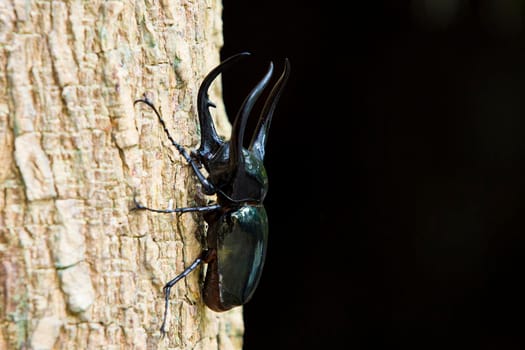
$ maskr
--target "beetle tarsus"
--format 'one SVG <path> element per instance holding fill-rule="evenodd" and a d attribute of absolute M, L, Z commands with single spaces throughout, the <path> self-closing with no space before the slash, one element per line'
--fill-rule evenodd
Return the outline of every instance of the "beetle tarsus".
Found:
<path fill-rule="evenodd" d="M 204 251 L 194 262 L 181 273 L 167 283 L 163 288 L 164 293 L 165 307 L 163 321 L 160 330 L 163 335 L 166 333 L 165 328 L 167 317 L 169 305 L 169 300 L 171 289 L 178 281 L 185 277 L 194 270 L 204 261 L 203 257 L 207 256 L 207 251 Z"/>

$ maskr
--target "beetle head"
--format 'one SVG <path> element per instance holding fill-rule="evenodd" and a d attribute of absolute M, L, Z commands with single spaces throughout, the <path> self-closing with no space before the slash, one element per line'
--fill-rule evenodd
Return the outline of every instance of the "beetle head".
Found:
<path fill-rule="evenodd" d="M 256 102 L 270 82 L 273 72 L 273 63 L 270 64 L 266 73 L 248 95 L 241 106 L 235 118 L 232 128 L 232 133 L 229 141 L 222 140 L 217 134 L 208 108 L 216 106 L 209 100 L 208 91 L 211 84 L 216 77 L 240 58 L 248 56 L 248 52 L 242 52 L 227 59 L 209 73 L 203 81 L 198 94 L 198 108 L 201 133 L 201 141 L 200 146 L 193 154 L 205 167 L 209 174 L 209 179 L 217 188 L 217 194 L 225 200 L 236 202 L 245 202 L 249 201 L 262 202 L 266 194 L 268 184 L 263 162 L 267 136 L 274 111 L 283 89 L 289 75 L 289 63 L 286 59 L 284 72 L 274 86 L 268 96 L 262 109 L 248 148 L 244 148 L 243 143 L 248 119 Z"/>

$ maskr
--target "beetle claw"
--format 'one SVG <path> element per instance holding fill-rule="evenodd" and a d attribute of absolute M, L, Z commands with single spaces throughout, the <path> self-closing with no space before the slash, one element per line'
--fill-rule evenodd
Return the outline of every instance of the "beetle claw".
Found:
<path fill-rule="evenodd" d="M 140 203 L 140 201 L 139 203 L 136 197 L 136 193 L 134 193 L 133 197 L 133 201 L 134 207 L 129 210 L 133 211 L 144 210 L 147 208 Z"/>

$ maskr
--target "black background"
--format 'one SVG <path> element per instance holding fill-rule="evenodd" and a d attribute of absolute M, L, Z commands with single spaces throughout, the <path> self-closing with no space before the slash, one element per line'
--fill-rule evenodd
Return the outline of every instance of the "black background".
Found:
<path fill-rule="evenodd" d="M 291 60 L 292 75 L 275 113 L 265 159 L 271 187 L 265 202 L 270 220 L 270 240 L 265 269 L 258 290 L 245 308 L 245 350 L 270 349 L 385 349 L 415 347 L 422 349 L 462 348 L 489 349 L 525 349 L 525 295 L 524 280 L 525 232 L 525 90 L 524 9 L 521 1 L 447 1 L 435 0 L 338 2 L 268 0 L 264 1 L 224 0 L 224 58 L 244 50 L 254 54 L 223 75 L 225 102 L 231 117 L 272 59 L 280 73 L 285 56 Z"/>

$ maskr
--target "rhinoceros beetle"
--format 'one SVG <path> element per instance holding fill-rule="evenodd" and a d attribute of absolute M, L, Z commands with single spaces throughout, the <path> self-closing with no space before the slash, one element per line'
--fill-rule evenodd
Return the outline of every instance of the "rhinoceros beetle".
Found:
<path fill-rule="evenodd" d="M 217 135 L 209 109 L 216 106 L 209 100 L 208 93 L 209 87 L 216 77 L 240 59 L 251 54 L 242 52 L 223 61 L 206 76 L 199 89 L 197 103 L 201 137 L 199 148 L 189 153 L 172 138 L 160 114 L 152 103 L 146 98 L 136 100 L 135 103 L 144 103 L 154 111 L 168 138 L 173 145 L 191 166 L 206 195 L 216 195 L 216 203 L 211 205 L 168 209 L 155 209 L 144 206 L 134 198 L 134 210 L 145 210 L 161 213 L 174 213 L 201 212 L 208 225 L 206 236 L 206 245 L 199 257 L 181 273 L 171 280 L 163 287 L 165 303 L 164 317 L 160 330 L 164 335 L 171 288 L 180 280 L 196 269 L 202 263 L 209 264 L 202 289 L 202 296 L 205 303 L 210 309 L 218 312 L 225 311 L 244 304 L 250 300 L 259 282 L 266 255 L 268 235 L 268 221 L 263 202 L 268 189 L 267 175 L 263 163 L 266 141 L 273 114 L 289 75 L 290 65 L 286 58 L 284 71 L 271 90 L 263 106 L 248 149 L 243 146 L 244 136 L 248 118 L 256 102 L 270 82 L 273 71 L 273 63 L 271 63 L 265 75 L 256 85 L 243 102 L 234 120 L 230 141 L 225 141 Z M 202 166 L 207 170 L 207 178 L 200 170 Z"/>

